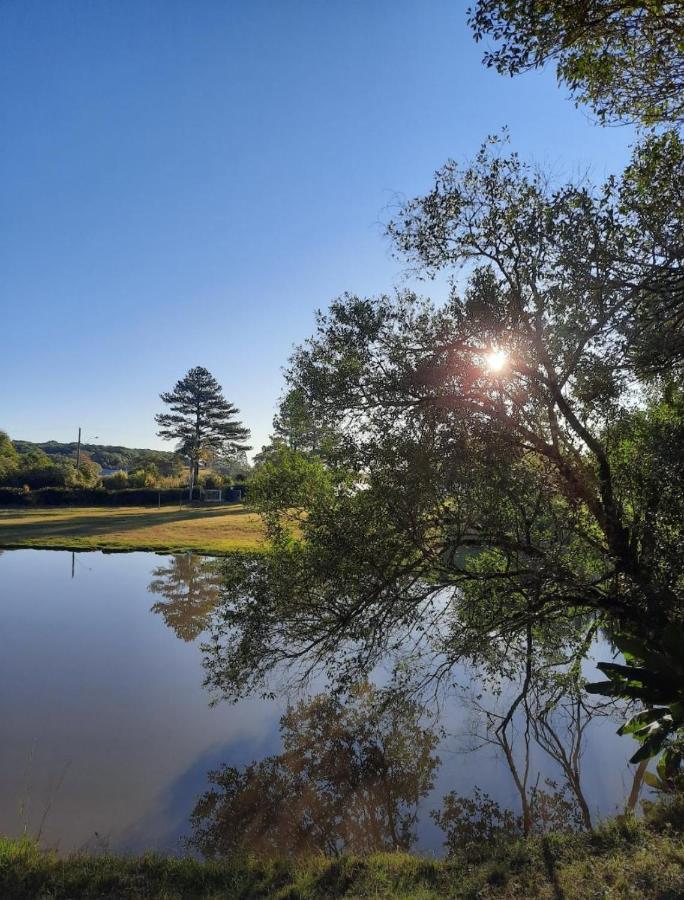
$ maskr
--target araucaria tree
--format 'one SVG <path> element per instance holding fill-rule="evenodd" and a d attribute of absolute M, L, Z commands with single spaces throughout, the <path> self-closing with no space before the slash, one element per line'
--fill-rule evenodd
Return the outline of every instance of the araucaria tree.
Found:
<path fill-rule="evenodd" d="M 239 410 L 224 398 L 221 386 L 208 370 L 202 367 L 194 367 L 181 379 L 177 382 L 173 390 L 160 395 L 162 401 L 170 407 L 171 412 L 159 413 L 154 417 L 159 427 L 158 435 L 164 439 L 177 441 L 179 451 L 190 457 L 196 483 L 198 477 L 199 463 L 204 451 L 239 452 L 250 448 L 245 445 L 250 433 L 237 418 Z"/>

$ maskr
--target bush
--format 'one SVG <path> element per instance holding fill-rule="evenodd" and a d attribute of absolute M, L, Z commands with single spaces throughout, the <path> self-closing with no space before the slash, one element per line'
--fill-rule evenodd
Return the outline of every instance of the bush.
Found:
<path fill-rule="evenodd" d="M 128 478 L 128 485 L 137 488 L 155 488 L 160 477 L 158 468 L 155 464 L 150 463 L 129 473 Z"/>
<path fill-rule="evenodd" d="M 206 473 L 202 473 L 199 478 L 199 485 L 204 488 L 209 489 L 221 489 L 225 487 L 229 487 L 231 482 L 229 478 L 222 475 L 216 472 L 208 472 Z"/>
<path fill-rule="evenodd" d="M 9 476 L 4 480 L 11 486 L 27 485 L 30 489 L 53 488 L 64 488 L 67 484 L 68 474 L 66 467 L 49 464 L 43 467 L 21 468 Z"/>
<path fill-rule="evenodd" d="M 124 489 L 129 486 L 129 480 L 127 472 L 120 470 L 108 476 L 103 477 L 102 481 L 102 485 L 105 489 L 110 491 Z"/>
<path fill-rule="evenodd" d="M 94 488 L 100 483 L 100 467 L 86 459 L 81 460 L 80 469 L 76 469 L 75 465 L 70 461 L 53 462 L 44 454 L 45 460 L 40 459 L 36 453 L 33 458 L 23 458 L 18 468 L 6 474 L 3 480 L 3 485 L 7 487 L 19 487 L 27 484 L 30 489 L 55 488 Z"/>

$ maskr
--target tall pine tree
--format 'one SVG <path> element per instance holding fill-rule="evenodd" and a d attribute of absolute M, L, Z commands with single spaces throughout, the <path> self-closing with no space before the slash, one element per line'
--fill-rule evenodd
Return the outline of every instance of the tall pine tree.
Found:
<path fill-rule="evenodd" d="M 170 406 L 171 412 L 156 414 L 155 419 L 159 428 L 158 435 L 164 439 L 178 441 L 178 449 L 191 458 L 194 474 L 194 483 L 198 480 L 199 461 L 204 450 L 236 452 L 250 449 L 245 443 L 251 433 L 235 418 L 240 411 L 224 398 L 221 386 L 208 370 L 202 367 L 194 367 L 177 383 L 172 391 L 160 394 L 162 401 Z"/>

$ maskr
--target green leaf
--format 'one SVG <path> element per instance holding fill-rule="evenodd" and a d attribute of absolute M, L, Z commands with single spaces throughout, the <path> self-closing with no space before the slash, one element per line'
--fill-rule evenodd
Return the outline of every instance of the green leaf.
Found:
<path fill-rule="evenodd" d="M 628 720 L 617 732 L 620 735 L 634 733 L 665 715 L 668 714 L 668 707 L 655 707 L 639 713 Z"/>
<path fill-rule="evenodd" d="M 645 741 L 636 753 L 630 758 L 630 763 L 636 764 L 644 760 L 649 759 L 657 755 L 661 750 L 667 733 L 658 733 L 657 735 Z"/>
<path fill-rule="evenodd" d="M 676 661 L 669 655 L 652 650 L 642 640 L 623 634 L 613 635 L 613 642 L 623 654 L 639 660 L 653 671 L 665 674 L 671 677 L 681 676 L 682 672 Z M 684 646 L 680 651 L 684 653 Z"/>
<path fill-rule="evenodd" d="M 645 783 L 651 787 L 659 790 L 663 789 L 664 785 L 663 781 L 656 775 L 649 771 L 644 772 L 644 779 Z"/>
<path fill-rule="evenodd" d="M 592 694 L 596 694 L 604 696 L 622 696 L 622 690 L 620 685 L 612 681 L 602 681 L 585 685 L 585 692 Z"/>

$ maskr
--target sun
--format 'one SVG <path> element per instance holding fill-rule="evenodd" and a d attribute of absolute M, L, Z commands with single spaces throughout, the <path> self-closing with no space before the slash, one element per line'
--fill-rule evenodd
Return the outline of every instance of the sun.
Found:
<path fill-rule="evenodd" d="M 504 369 L 508 361 L 508 355 L 503 349 L 493 349 L 485 358 L 486 364 L 488 369 L 493 372 L 499 372 Z"/>

